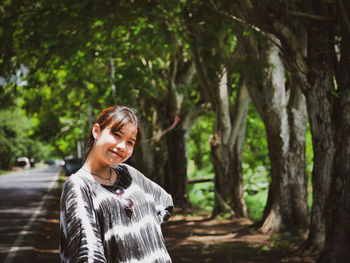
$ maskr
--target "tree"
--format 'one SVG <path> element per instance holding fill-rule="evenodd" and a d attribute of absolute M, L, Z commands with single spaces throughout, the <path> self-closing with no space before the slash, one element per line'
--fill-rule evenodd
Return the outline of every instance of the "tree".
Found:
<path fill-rule="evenodd" d="M 247 210 L 243 196 L 242 177 L 242 157 L 245 134 L 246 118 L 248 109 L 249 99 L 244 79 L 234 78 L 230 59 L 233 53 L 234 39 L 230 34 L 230 30 L 223 29 L 226 21 L 217 22 L 217 17 L 211 16 L 204 11 L 209 9 L 206 5 L 200 5 L 196 7 L 190 7 L 187 11 L 187 22 L 191 39 L 191 48 L 195 61 L 197 70 L 198 78 L 203 96 L 206 101 L 210 102 L 216 115 L 216 119 L 214 131 L 211 141 L 211 153 L 214 165 L 215 175 L 215 202 L 213 212 L 213 216 L 228 210 L 237 217 L 247 217 Z M 232 97 L 235 97 L 235 103 L 232 103 Z M 207 22 L 201 24 L 203 20 Z M 205 18 L 201 15 L 205 14 Z"/>
<path fill-rule="evenodd" d="M 9 170 L 15 165 L 16 158 L 24 156 L 37 161 L 44 159 L 49 152 L 49 149 L 39 141 L 35 140 L 31 137 L 34 121 L 25 115 L 25 111 L 17 107 L 13 106 L 6 109 L 0 109 L 0 116 L 0 169 Z"/>
<path fill-rule="evenodd" d="M 283 228 L 289 231 L 297 232 L 301 229 L 307 229 L 308 223 L 307 189 L 308 179 L 305 164 L 305 140 L 307 117 L 305 99 L 300 90 L 296 85 L 289 76 L 288 87 L 285 82 L 286 76 L 284 65 L 280 57 L 279 47 L 273 43 L 278 43 L 278 39 L 270 35 L 267 39 L 252 33 L 243 44 L 249 61 L 249 67 L 254 64 L 259 66 L 253 68 L 254 73 L 246 67 L 245 72 L 250 72 L 250 84 L 248 89 L 253 102 L 265 125 L 267 137 L 271 167 L 271 180 L 267 202 L 262 220 L 261 230 L 265 232 L 281 230 Z"/>
<path fill-rule="evenodd" d="M 286 66 L 300 86 L 306 99 L 314 150 L 314 166 L 312 174 L 313 194 L 313 203 L 309 236 L 305 248 L 318 254 L 324 247 L 324 252 L 320 258 L 319 262 L 340 262 L 350 258 L 348 247 L 349 227 L 349 199 L 347 199 L 349 182 L 349 167 L 343 157 L 348 156 L 350 145 L 348 133 L 349 129 L 349 107 L 350 103 L 349 90 L 349 74 L 343 74 L 349 70 L 349 5 L 341 1 L 311 1 L 306 5 L 301 0 L 289 5 L 284 2 L 268 1 L 251 3 L 250 1 L 237 1 L 235 5 L 230 5 L 231 14 L 237 15 L 237 19 L 253 28 L 274 34 L 281 42 L 281 49 Z"/>
<path fill-rule="evenodd" d="M 184 112 L 184 95 L 183 90 L 190 87 L 195 71 L 194 64 L 192 60 L 184 62 L 182 52 L 179 54 L 175 54 L 172 62 L 170 78 L 168 84 L 168 98 L 167 117 L 172 119 L 179 117 L 182 119 L 177 127 L 176 127 L 166 135 L 167 142 L 168 156 L 167 164 L 168 168 L 168 175 L 166 178 L 166 184 L 175 201 L 175 205 L 179 205 L 184 212 L 191 208 L 188 196 L 187 163 L 187 148 L 186 144 L 188 132 L 190 131 L 196 120 L 200 115 L 200 111 L 194 110 L 188 107 Z"/>
<path fill-rule="evenodd" d="M 14 43 L 12 60 L 26 65 L 29 69 L 29 90 L 26 94 L 26 106 L 30 113 L 39 115 L 41 120 L 37 132 L 41 138 L 56 144 L 62 156 L 74 152 L 75 142 L 83 140 L 86 136 L 83 131 L 88 130 L 88 124 L 100 109 L 115 103 L 126 104 L 139 109 L 145 122 L 145 135 L 149 138 L 168 125 L 167 121 L 173 119 L 176 115 L 181 114 L 182 123 L 190 123 L 185 115 L 195 117 L 190 109 L 194 108 L 192 101 L 185 96 L 185 103 L 173 103 L 175 98 L 183 97 L 183 93 L 190 84 L 195 67 L 186 67 L 194 63 L 187 63 L 188 56 L 184 55 L 186 49 L 178 36 L 174 41 L 167 38 L 176 32 L 177 20 L 178 4 L 152 2 L 139 4 L 124 2 L 114 2 L 96 3 L 87 0 L 77 3 L 62 2 L 50 4 L 44 1 L 33 3 L 24 1 L 10 2 L 5 5 L 6 23 L 16 25 L 16 29 L 10 40 Z M 157 144 L 161 149 L 152 149 L 146 144 L 141 145 L 140 158 L 134 158 L 150 177 L 157 177 L 162 184 L 168 181 L 166 188 L 174 195 L 181 206 L 188 207 L 186 150 L 185 143 L 185 135 L 191 126 L 184 127 L 181 123 L 181 130 L 174 130 L 161 140 Z M 61 97 L 68 99 L 63 104 Z M 169 150 L 171 154 L 170 159 L 166 154 Z M 153 117 L 155 111 L 160 114 Z M 175 49 L 176 56 L 171 55 Z M 56 129 L 45 129 L 53 126 Z"/>

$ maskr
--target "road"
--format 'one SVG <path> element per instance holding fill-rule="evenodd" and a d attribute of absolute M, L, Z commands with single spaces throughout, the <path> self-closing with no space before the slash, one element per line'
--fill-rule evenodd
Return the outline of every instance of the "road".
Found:
<path fill-rule="evenodd" d="M 35 258 L 37 258 L 35 245 L 39 237 L 40 232 L 45 224 L 45 219 L 48 213 L 48 207 L 53 192 L 57 189 L 60 167 L 52 166 L 47 166 L 35 169 L 23 170 L 10 173 L 0 176 L 0 263 L 7 263 L 38 262 Z"/>

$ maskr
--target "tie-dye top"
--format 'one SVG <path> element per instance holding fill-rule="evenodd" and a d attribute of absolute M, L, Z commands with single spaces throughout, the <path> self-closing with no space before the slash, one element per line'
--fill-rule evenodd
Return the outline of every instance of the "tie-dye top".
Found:
<path fill-rule="evenodd" d="M 110 263 L 119 262 L 172 262 L 167 251 L 161 229 L 161 225 L 167 221 L 173 210 L 173 204 L 172 197 L 157 184 L 148 179 L 137 170 L 126 164 L 121 164 L 113 168 L 117 171 L 117 181 L 115 186 L 109 186 L 102 185 L 83 175 L 75 174 L 69 177 L 65 182 L 61 196 L 60 229 L 60 250 L 61 262 L 77 263 L 82 262 L 106 262 Z"/>

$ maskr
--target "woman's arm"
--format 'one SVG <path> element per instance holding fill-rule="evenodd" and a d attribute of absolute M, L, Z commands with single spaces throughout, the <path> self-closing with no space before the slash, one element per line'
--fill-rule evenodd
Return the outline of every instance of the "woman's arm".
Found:
<path fill-rule="evenodd" d="M 81 179 L 77 178 L 72 179 L 73 176 L 67 180 L 62 191 L 60 207 L 60 248 L 61 262 L 96 262 L 103 263 L 107 262 L 105 257 L 99 229 L 89 192 L 83 184 Z"/>
<path fill-rule="evenodd" d="M 155 205 L 157 212 L 157 216 L 159 220 L 160 224 L 165 224 L 168 220 L 172 214 L 174 209 L 173 200 L 170 194 L 169 194 L 160 186 L 146 177 L 140 172 L 134 168 L 130 166 L 128 166 L 130 174 L 131 173 L 135 173 L 140 185 L 147 195 L 151 196 L 155 203 Z"/>

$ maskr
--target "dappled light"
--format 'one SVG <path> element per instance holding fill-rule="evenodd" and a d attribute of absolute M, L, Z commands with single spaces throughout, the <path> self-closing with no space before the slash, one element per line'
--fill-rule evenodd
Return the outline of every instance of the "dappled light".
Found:
<path fill-rule="evenodd" d="M 133 109 L 140 120 L 137 137 L 128 142 L 128 155 L 123 155 L 123 162 L 135 168 L 171 195 L 176 211 L 164 227 L 164 237 L 174 262 L 308 262 L 327 263 L 350 262 L 350 211 L 350 135 L 350 1 L 342 0 L 278 1 L 215 0 L 205 1 L 89 1 L 9 1 L 0 4 L 0 169 L 1 188 L 0 227 L 2 237 L 0 255 L 10 263 L 17 252 L 16 237 L 22 230 L 25 253 L 39 255 L 40 262 L 54 262 L 58 258 L 57 228 L 59 224 L 58 205 L 61 189 L 47 199 L 49 215 L 34 220 L 33 212 L 44 205 L 38 195 L 46 196 L 45 190 L 51 182 L 52 171 L 62 169 L 61 177 L 62 183 L 80 170 L 97 139 L 91 133 L 100 134 L 100 124 L 94 125 L 101 110 L 114 105 L 124 105 Z M 20 229 L 29 222 L 34 226 L 44 224 L 44 230 Z M 27 243 L 39 230 L 40 236 L 37 247 Z M 109 172 L 109 181 L 118 183 L 118 176 Z M 129 211 L 131 215 L 133 201 L 129 199 Z M 121 134 L 107 133 L 110 139 Z M 116 152 L 108 149 L 106 156 Z"/>

